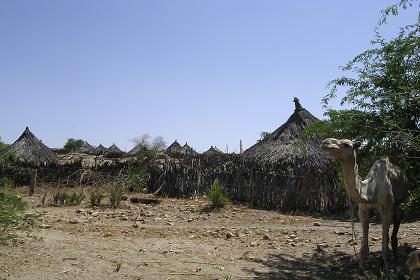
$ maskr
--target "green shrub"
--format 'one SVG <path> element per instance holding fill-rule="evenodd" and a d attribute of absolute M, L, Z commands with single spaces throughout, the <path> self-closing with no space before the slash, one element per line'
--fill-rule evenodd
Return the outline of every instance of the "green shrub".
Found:
<path fill-rule="evenodd" d="M 20 230 L 29 231 L 34 222 L 39 218 L 40 214 L 25 214 L 24 212 L 28 207 L 26 203 L 19 197 L 15 191 L 9 188 L 5 188 L 0 190 L 0 244 L 5 244 L 9 239 L 14 240 L 15 235 L 12 234 L 13 230 Z"/>
<path fill-rule="evenodd" d="M 14 186 L 14 182 L 13 179 L 12 179 L 8 177 L 4 177 L 0 179 L 0 188 L 2 187 L 6 188 L 10 188 Z"/>
<path fill-rule="evenodd" d="M 77 192 L 75 192 L 68 196 L 68 199 L 66 203 L 69 205 L 80 205 L 84 198 L 85 198 L 85 194 L 83 192 L 79 193 Z"/>
<path fill-rule="evenodd" d="M 124 194 L 124 185 L 121 183 L 116 183 L 112 184 L 108 191 L 109 198 L 112 206 L 117 208 L 122 199 Z"/>
<path fill-rule="evenodd" d="M 212 185 L 211 186 L 208 195 L 208 197 L 212 203 L 212 206 L 215 208 L 220 208 L 225 206 L 228 201 L 228 199 L 225 195 L 223 189 L 223 187 L 216 179 Z"/>
<path fill-rule="evenodd" d="M 69 196 L 66 192 L 62 191 L 57 191 L 53 196 L 54 204 L 57 205 L 65 205 L 67 202 L 69 198 Z"/>
<path fill-rule="evenodd" d="M 102 198 L 103 200 L 104 194 L 98 191 L 93 191 L 89 193 L 89 199 L 91 207 L 95 207 L 100 205 Z"/>
<path fill-rule="evenodd" d="M 420 218 L 420 188 L 417 188 L 412 190 L 409 197 L 407 202 L 403 203 L 401 206 L 401 208 L 404 214 L 404 217 L 408 219 L 416 219 Z"/>
<path fill-rule="evenodd" d="M 129 166 L 128 171 L 128 175 L 127 179 L 125 183 L 127 187 L 130 192 L 141 192 L 148 187 L 147 186 L 147 185 L 150 179 L 150 174 L 146 166 Z"/>

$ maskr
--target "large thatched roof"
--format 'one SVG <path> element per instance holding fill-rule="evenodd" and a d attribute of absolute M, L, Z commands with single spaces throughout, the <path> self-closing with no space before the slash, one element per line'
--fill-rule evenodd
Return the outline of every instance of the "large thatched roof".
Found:
<path fill-rule="evenodd" d="M 299 100 L 295 97 L 295 109 L 293 113 L 285 123 L 251 147 L 244 151 L 243 156 L 246 158 L 251 158 L 260 161 L 276 163 L 274 162 L 284 161 L 290 158 L 313 156 L 321 157 L 326 160 L 327 156 L 319 149 L 320 141 L 314 134 L 309 139 L 303 142 L 301 136 L 306 126 L 311 122 L 318 119 L 310 113 L 310 112 L 301 106 Z"/>
<path fill-rule="evenodd" d="M 48 147 L 42 143 L 39 139 L 35 137 L 33 133 L 32 133 L 27 126 L 25 130 L 22 134 L 7 150 L 14 153 L 18 162 L 34 166 L 45 166 L 57 163 L 57 158 L 53 151 Z"/>

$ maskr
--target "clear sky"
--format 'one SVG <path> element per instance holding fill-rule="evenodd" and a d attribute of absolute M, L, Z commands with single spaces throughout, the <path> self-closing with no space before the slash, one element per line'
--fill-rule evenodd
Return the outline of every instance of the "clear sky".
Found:
<path fill-rule="evenodd" d="M 360 0 L 288 1 L 272 0 L 179 0 L 119 1 L 95 0 L 0 0 L 0 136 L 7 144 L 15 141 L 27 125 L 49 147 L 62 147 L 68 137 L 81 138 L 95 145 L 101 144 L 108 146 L 114 142 L 123 149 L 129 150 L 133 145 L 129 139 L 146 133 L 163 136 L 168 144 L 177 139 L 182 144 L 186 141 L 200 152 L 214 145 L 222 149 L 238 150 L 239 140 L 243 140 L 245 148 L 255 143 L 261 131 L 272 131 L 285 122 L 293 111 L 293 96 L 299 97 L 303 106 L 320 118 L 324 115 L 320 100 L 326 93 L 326 83 L 341 74 L 338 67 L 369 47 L 382 9 L 397 1 Z M 379 29 L 384 32 L 395 32 L 399 26 L 415 22 L 418 9 L 411 8 L 390 19 L 387 25 Z"/>

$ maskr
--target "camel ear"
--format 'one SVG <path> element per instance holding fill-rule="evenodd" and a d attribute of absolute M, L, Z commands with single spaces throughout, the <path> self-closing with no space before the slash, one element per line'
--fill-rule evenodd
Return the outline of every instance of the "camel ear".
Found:
<path fill-rule="evenodd" d="M 353 140 L 353 148 L 356 149 L 357 149 L 361 146 L 361 142 L 356 140 Z"/>

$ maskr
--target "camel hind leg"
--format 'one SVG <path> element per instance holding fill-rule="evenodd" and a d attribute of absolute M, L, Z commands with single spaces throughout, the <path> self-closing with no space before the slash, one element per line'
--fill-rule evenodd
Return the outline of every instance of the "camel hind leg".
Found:
<path fill-rule="evenodd" d="M 398 263 L 398 258 L 397 254 L 398 240 L 397 236 L 401 221 L 401 212 L 398 207 L 397 205 L 394 210 L 393 221 L 393 228 L 391 238 L 391 242 L 392 250 L 394 265 L 395 267 Z"/>

